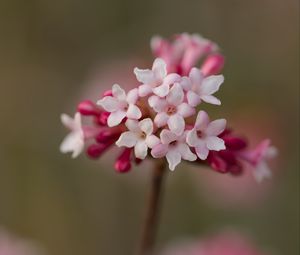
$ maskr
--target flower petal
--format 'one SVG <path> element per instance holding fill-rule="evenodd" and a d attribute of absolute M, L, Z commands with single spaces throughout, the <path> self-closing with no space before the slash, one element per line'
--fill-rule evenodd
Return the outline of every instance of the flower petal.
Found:
<path fill-rule="evenodd" d="M 116 111 L 120 108 L 120 104 L 118 100 L 116 98 L 109 96 L 107 96 L 97 101 L 97 105 L 100 105 L 105 111 L 110 112 Z"/>
<path fill-rule="evenodd" d="M 168 74 L 165 78 L 164 77 L 163 84 L 167 84 L 170 85 L 181 81 L 181 76 L 175 73 L 170 73 L 172 74 Z"/>
<path fill-rule="evenodd" d="M 153 123 L 151 119 L 150 118 L 146 118 L 139 122 L 139 126 L 142 131 L 147 135 L 148 135 L 152 134 L 153 130 Z"/>
<path fill-rule="evenodd" d="M 126 94 L 124 90 L 117 84 L 114 84 L 112 87 L 112 93 L 113 97 L 117 99 L 122 101 L 126 99 Z"/>
<path fill-rule="evenodd" d="M 135 104 L 138 99 L 138 89 L 136 88 L 131 90 L 127 93 L 127 99 L 126 97 L 128 104 Z"/>
<path fill-rule="evenodd" d="M 193 161 L 195 161 L 197 158 L 197 156 L 193 153 L 192 152 L 187 144 L 183 143 L 181 143 L 178 147 L 179 153 L 180 151 L 181 156 L 184 160 Z"/>
<path fill-rule="evenodd" d="M 199 130 L 204 131 L 207 127 L 209 123 L 209 118 L 208 114 L 204 111 L 199 111 L 199 112 L 196 119 L 195 126 L 196 130 Z"/>
<path fill-rule="evenodd" d="M 188 91 L 186 95 L 187 95 L 187 100 L 190 106 L 191 105 L 193 107 L 195 107 L 200 104 L 201 100 L 200 96 L 194 92 L 190 90 L 191 91 Z"/>
<path fill-rule="evenodd" d="M 197 130 L 193 129 L 189 131 L 188 130 L 186 137 L 186 141 L 189 146 L 193 147 L 197 147 L 204 142 L 200 141 L 202 140 L 198 138 L 197 134 Z"/>
<path fill-rule="evenodd" d="M 167 102 L 172 105 L 176 106 L 182 103 L 184 98 L 184 95 L 183 90 L 179 83 L 175 83 L 171 89 L 170 89 L 169 93 L 166 98 Z"/>
<path fill-rule="evenodd" d="M 162 144 L 170 144 L 172 142 L 177 140 L 178 136 L 169 130 L 165 129 L 160 133 L 160 136 Z"/>
<path fill-rule="evenodd" d="M 195 148 L 196 153 L 201 160 L 206 160 L 207 157 L 209 153 L 209 151 L 205 144 L 206 143 L 202 143 L 201 145 Z"/>
<path fill-rule="evenodd" d="M 138 141 L 135 146 L 134 149 L 135 154 L 136 158 L 143 159 L 145 159 L 147 155 L 148 148 L 146 142 L 144 141 Z"/>
<path fill-rule="evenodd" d="M 150 96 L 148 100 L 149 106 L 153 108 L 155 112 L 160 112 L 164 111 L 167 105 L 167 104 L 166 100 L 161 98 L 157 96 Z"/>
<path fill-rule="evenodd" d="M 74 119 L 68 115 L 66 114 L 61 114 L 61 121 L 65 127 L 66 127 L 71 130 L 74 130 L 75 122 L 74 124 Z"/>
<path fill-rule="evenodd" d="M 209 103 L 215 105 L 221 105 L 221 101 L 217 98 L 215 96 L 209 95 L 204 95 L 206 96 L 201 96 L 200 98 L 207 103 Z"/>
<path fill-rule="evenodd" d="M 138 81 L 144 84 L 146 84 L 150 85 L 154 83 L 155 83 L 155 77 L 153 71 L 148 69 L 144 69 L 134 68 L 134 74 L 135 74 Z"/>
<path fill-rule="evenodd" d="M 201 82 L 202 84 L 203 76 L 200 70 L 199 69 L 194 67 L 195 68 L 192 68 L 189 74 L 189 78 L 191 79 L 193 85 L 196 87 L 200 86 Z"/>
<path fill-rule="evenodd" d="M 224 130 L 226 126 L 226 120 L 224 119 L 217 119 L 219 120 L 215 120 L 209 123 L 206 129 L 206 134 L 210 136 L 216 136 L 222 133 Z"/>
<path fill-rule="evenodd" d="M 127 119 L 125 123 L 125 124 L 128 129 L 129 130 L 133 132 L 140 132 L 139 122 L 137 120 Z"/>
<path fill-rule="evenodd" d="M 146 84 L 143 84 L 139 86 L 138 89 L 139 95 L 140 97 L 144 97 L 148 95 L 152 92 L 152 87 L 150 85 Z"/>
<path fill-rule="evenodd" d="M 159 58 L 156 58 L 154 61 L 152 68 L 152 70 L 154 74 L 157 79 L 161 80 L 167 75 L 167 71 L 166 64 L 163 59 Z"/>
<path fill-rule="evenodd" d="M 162 127 L 166 125 L 168 121 L 169 117 L 169 115 L 168 114 L 164 112 L 161 112 L 157 114 L 154 119 L 154 123 L 155 123 L 157 127 Z"/>
<path fill-rule="evenodd" d="M 157 144 L 159 145 L 154 146 L 152 150 L 151 151 L 151 155 L 155 158 L 161 158 L 165 156 L 168 151 L 168 145 L 161 144 Z"/>
<path fill-rule="evenodd" d="M 180 82 L 181 87 L 186 91 L 188 91 L 192 89 L 192 85 L 191 80 L 187 77 L 182 77 L 181 81 Z"/>
<path fill-rule="evenodd" d="M 151 148 L 152 148 L 161 142 L 160 141 L 160 140 L 157 136 L 153 135 L 148 135 L 146 138 L 146 142 L 148 147 Z"/>
<path fill-rule="evenodd" d="M 177 113 L 184 117 L 184 118 L 192 116 L 194 113 L 195 115 L 195 108 L 192 107 L 186 103 L 184 103 L 180 104 L 177 108 Z"/>
<path fill-rule="evenodd" d="M 73 158 L 77 157 L 83 150 L 84 148 L 84 143 L 83 134 L 79 132 L 72 132 L 66 136 L 60 146 L 60 151 L 63 153 L 73 152 L 72 155 Z"/>
<path fill-rule="evenodd" d="M 206 144 L 208 149 L 211 150 L 218 151 L 226 149 L 224 141 L 220 138 L 216 136 L 210 136 L 205 138 Z"/>
<path fill-rule="evenodd" d="M 181 135 L 183 133 L 185 126 L 185 122 L 182 116 L 178 114 L 173 114 L 175 115 L 170 116 L 168 120 L 168 126 L 172 132 L 173 132 L 178 135 Z"/>
<path fill-rule="evenodd" d="M 199 89 L 199 94 L 204 95 L 210 95 L 214 93 L 219 90 L 219 88 L 224 81 L 224 76 L 222 75 L 214 75 L 207 77 L 203 80 L 200 88 Z"/>
<path fill-rule="evenodd" d="M 177 150 L 173 149 L 174 150 L 170 150 L 166 155 L 167 160 L 169 164 L 169 169 L 173 171 L 174 171 L 176 166 L 181 162 L 181 155 Z"/>
<path fill-rule="evenodd" d="M 127 117 L 133 119 L 137 119 L 141 118 L 142 114 L 140 110 L 137 106 L 133 104 L 129 104 L 127 112 Z"/>
<path fill-rule="evenodd" d="M 165 97 L 169 92 L 169 86 L 171 85 L 167 84 L 163 84 L 153 89 L 153 93 L 160 97 Z"/>
<path fill-rule="evenodd" d="M 265 161 L 263 161 L 259 163 L 253 171 L 254 178 L 255 178 L 258 183 L 262 182 L 263 180 L 267 178 L 270 179 L 272 177 L 272 173 L 267 164 Z"/>
<path fill-rule="evenodd" d="M 117 110 L 119 111 L 112 112 L 109 116 L 107 120 L 107 123 L 109 127 L 113 127 L 119 125 L 121 122 L 126 116 L 126 112 L 125 111 Z"/>
<path fill-rule="evenodd" d="M 126 131 L 125 133 L 124 131 L 116 142 L 116 145 L 119 147 L 126 147 L 130 148 L 136 145 L 137 141 L 137 138 L 136 133 L 130 131 Z"/>

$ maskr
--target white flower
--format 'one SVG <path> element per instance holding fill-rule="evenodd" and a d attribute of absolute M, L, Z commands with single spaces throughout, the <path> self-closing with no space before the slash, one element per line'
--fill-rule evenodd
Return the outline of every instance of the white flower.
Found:
<path fill-rule="evenodd" d="M 155 96 L 151 96 L 148 101 L 150 106 L 157 112 L 154 122 L 158 127 L 162 127 L 168 125 L 169 129 L 173 132 L 178 135 L 182 134 L 185 128 L 185 122 L 184 118 L 191 116 L 195 113 L 195 109 L 183 101 L 184 101 L 184 93 L 182 88 L 179 83 L 175 83 L 168 94 L 165 99 Z"/>
<path fill-rule="evenodd" d="M 63 114 L 61 116 L 61 120 L 64 126 L 66 126 L 71 132 L 66 136 L 61 144 L 60 149 L 61 152 L 64 153 L 73 152 L 72 155 L 73 158 L 77 157 L 83 150 L 84 148 L 84 134 L 81 123 L 81 116 L 79 112 L 76 112 L 73 120 L 69 115 Z"/>
<path fill-rule="evenodd" d="M 153 133 L 153 123 L 151 119 L 147 118 L 139 122 L 134 120 L 127 120 L 125 124 L 127 127 L 129 131 L 127 131 L 121 134 L 121 135 L 116 143 L 116 145 L 120 147 L 124 146 L 129 148 L 134 147 L 135 156 L 140 159 L 145 159 L 146 155 L 147 157 L 148 148 L 152 148 L 160 142 L 158 137 L 157 137 L 151 133 Z"/>
<path fill-rule="evenodd" d="M 139 92 L 139 96 L 143 97 L 148 95 L 153 92 L 155 94 L 161 97 L 163 97 L 167 95 L 169 91 L 170 85 L 174 83 L 175 82 L 180 80 L 180 76 L 179 75 L 174 73 L 167 75 L 166 63 L 162 60 L 162 59 L 158 58 L 154 61 L 152 68 L 152 70 L 135 68 L 134 72 L 138 81 L 142 83 L 143 84 L 138 87 Z"/>
<path fill-rule="evenodd" d="M 189 146 L 194 147 L 197 154 L 200 159 L 204 160 L 208 157 L 209 150 L 219 151 L 225 149 L 224 141 L 217 136 L 223 132 L 226 126 L 226 119 L 220 119 L 210 122 L 207 113 L 203 111 L 200 111 L 197 116 L 197 118 L 193 129 L 187 132 L 187 137 L 186 139 Z"/>
<path fill-rule="evenodd" d="M 181 83 L 182 87 L 187 91 L 187 100 L 190 105 L 194 107 L 198 105 L 201 101 L 201 100 L 211 104 L 218 105 L 222 105 L 219 99 L 212 95 L 219 90 L 220 85 L 224 82 L 224 75 L 212 75 L 204 78 L 201 72 L 198 68 L 192 68 L 189 74 L 189 77 L 183 77 Z"/>
<path fill-rule="evenodd" d="M 111 113 L 108 118 L 107 123 L 109 127 L 117 126 L 126 117 L 130 119 L 139 119 L 142 115 L 140 109 L 135 105 L 138 98 L 138 89 L 133 89 L 128 92 L 127 97 L 125 91 L 117 84 L 112 85 L 112 96 L 106 96 L 97 102 L 97 104 L 103 107 L 106 111 Z"/>
<path fill-rule="evenodd" d="M 169 130 L 165 129 L 161 131 L 160 137 L 161 143 L 153 147 L 151 154 L 154 158 L 159 158 L 166 157 L 167 160 L 169 165 L 170 170 L 174 170 L 176 166 L 180 163 L 182 159 L 190 161 L 194 161 L 197 159 L 196 155 L 192 153 L 189 147 L 186 143 L 186 138 L 185 134 L 183 134 L 179 136 Z"/>

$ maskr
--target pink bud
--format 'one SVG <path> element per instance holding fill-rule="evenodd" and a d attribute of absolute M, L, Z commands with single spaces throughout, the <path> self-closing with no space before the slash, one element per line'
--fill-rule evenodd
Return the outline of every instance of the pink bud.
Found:
<path fill-rule="evenodd" d="M 108 90 L 103 93 L 103 97 L 108 96 L 112 96 L 112 90 Z"/>
<path fill-rule="evenodd" d="M 87 153 L 90 158 L 96 159 L 102 155 L 112 144 L 112 143 L 103 143 L 99 144 L 94 144 L 90 145 L 87 149 Z"/>
<path fill-rule="evenodd" d="M 201 71 L 204 75 L 205 76 L 215 75 L 220 73 L 224 66 L 225 60 L 223 55 L 219 54 L 213 54 L 206 58 L 200 69 L 201 69 Z"/>
<path fill-rule="evenodd" d="M 124 149 L 120 156 L 117 159 L 114 166 L 117 172 L 123 173 L 128 172 L 131 168 L 130 158 L 132 149 L 128 148 Z"/>
<path fill-rule="evenodd" d="M 99 108 L 91 101 L 90 100 L 86 100 L 79 103 L 77 108 L 79 112 L 83 115 L 90 116 L 90 115 L 94 115 L 96 116 L 100 114 L 101 112 Z"/>
<path fill-rule="evenodd" d="M 108 142 L 112 140 L 116 140 L 120 135 L 120 132 L 114 132 L 110 130 L 104 130 L 102 131 L 97 135 L 96 139 L 98 143 L 104 143 Z"/>
<path fill-rule="evenodd" d="M 110 114 L 110 112 L 101 112 L 97 119 L 96 118 L 96 122 L 100 125 L 105 126 L 107 126 L 107 121 Z"/>

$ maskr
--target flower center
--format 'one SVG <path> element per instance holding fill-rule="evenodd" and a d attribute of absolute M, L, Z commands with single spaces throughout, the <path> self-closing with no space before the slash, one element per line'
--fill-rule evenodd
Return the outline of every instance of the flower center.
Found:
<path fill-rule="evenodd" d="M 198 138 L 203 138 L 204 136 L 203 132 L 201 131 L 197 131 L 197 134 Z"/>
<path fill-rule="evenodd" d="M 167 107 L 166 112 L 168 115 L 173 115 L 175 112 L 176 114 L 177 108 L 174 106 L 171 105 Z"/>
<path fill-rule="evenodd" d="M 147 136 L 145 132 L 141 132 L 140 137 L 142 139 L 146 139 Z"/>
<path fill-rule="evenodd" d="M 177 141 L 174 141 L 170 143 L 170 144 L 168 145 L 173 147 L 177 145 Z"/>

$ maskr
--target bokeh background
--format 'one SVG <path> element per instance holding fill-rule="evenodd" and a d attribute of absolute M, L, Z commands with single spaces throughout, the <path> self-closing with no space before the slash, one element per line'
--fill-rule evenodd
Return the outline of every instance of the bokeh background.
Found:
<path fill-rule="evenodd" d="M 299 1 L 295 0 L 254 0 L 250 1 L 230 0 L 189 0 L 185 1 L 165 0 L 140 1 L 136 0 L 110 0 L 90 1 L 68 0 L 53 1 L 47 0 L 0 0 L 0 106 L 1 110 L 0 167 L 0 226 L 19 236 L 33 240 L 43 247 L 51 255 L 133 254 L 138 238 L 150 171 L 150 163 L 125 175 L 116 174 L 111 166 L 111 158 L 109 154 L 99 161 L 91 161 L 83 155 L 75 160 L 59 153 L 58 147 L 66 132 L 59 120 L 60 112 L 73 113 L 78 102 L 89 97 L 96 99 L 103 89 L 109 87 L 113 81 L 126 81 L 133 79 L 132 68 L 138 65 L 146 68 L 152 61 L 149 45 L 150 37 L 155 34 L 166 36 L 181 32 L 196 32 L 217 42 L 226 56 L 225 83 L 218 95 L 223 103 L 222 107 L 210 107 L 211 114 L 215 117 L 225 116 L 239 133 L 244 133 L 257 141 L 265 137 L 271 137 L 281 154 L 273 165 L 274 178 L 259 185 L 249 177 L 237 179 L 184 165 L 168 176 L 157 246 L 158 250 L 169 243 L 186 238 L 198 238 L 228 227 L 247 234 L 260 246 L 275 254 L 295 255 L 299 253 Z"/>

